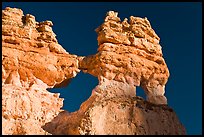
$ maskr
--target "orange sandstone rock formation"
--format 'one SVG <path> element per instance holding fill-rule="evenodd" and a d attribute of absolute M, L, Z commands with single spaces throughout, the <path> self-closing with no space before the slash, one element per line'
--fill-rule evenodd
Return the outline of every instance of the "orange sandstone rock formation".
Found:
<path fill-rule="evenodd" d="M 149 21 L 145 18 L 135 17 L 131 16 L 129 22 L 126 18 L 122 23 L 116 12 L 112 11 L 108 12 L 104 23 L 96 29 L 98 36 L 98 53 L 85 57 L 81 57 L 69 54 L 57 41 L 54 34 L 51 21 L 36 22 L 35 17 L 29 14 L 23 15 L 22 10 L 8 7 L 2 11 L 2 130 L 3 134 L 77 134 L 81 135 L 88 134 L 129 134 L 133 135 L 158 134 L 185 134 L 185 129 L 179 121 L 175 113 L 172 109 L 168 107 L 164 89 L 169 76 L 169 71 L 162 55 L 162 51 L 159 42 L 159 38 L 151 27 Z M 74 78 L 80 70 L 91 75 L 98 77 L 99 83 L 93 90 L 92 94 L 88 100 L 83 103 L 78 111 L 71 113 L 61 110 L 63 103 L 63 99 L 56 93 L 50 93 L 45 89 L 55 87 L 66 86 L 71 78 Z M 147 96 L 147 102 L 136 96 L 136 86 L 140 86 L 144 89 Z"/>
<path fill-rule="evenodd" d="M 53 25 L 51 21 L 39 22 L 41 23 L 36 22 L 34 16 L 28 14 L 24 16 L 22 11 L 19 9 L 6 8 L 6 9 L 2 11 L 2 49 L 3 53 L 2 62 L 3 69 L 4 70 L 3 80 L 6 80 L 11 73 L 15 71 L 20 75 L 21 84 L 31 84 L 33 77 L 41 80 L 50 87 L 52 87 L 61 83 L 66 79 L 74 78 L 76 75 L 78 71 L 79 73 L 77 55 L 71 55 L 62 48 L 58 43 L 55 37 L 56 36 L 52 30 L 51 26 Z M 3 81 L 3 83 L 9 81 Z"/>
<path fill-rule="evenodd" d="M 42 128 L 54 135 L 182 135 L 186 134 L 185 129 L 179 121 L 175 113 L 171 108 L 166 105 L 161 105 L 153 104 L 138 97 L 120 97 L 110 98 L 106 99 L 95 96 L 97 95 L 92 95 L 88 100 L 83 103 L 78 111 L 69 114 L 66 110 L 62 112 L 50 122 L 46 123 Z"/>
<path fill-rule="evenodd" d="M 71 55 L 62 48 L 57 41 L 51 27 L 53 25 L 51 21 L 40 22 L 36 22 L 34 16 L 28 14 L 24 16 L 22 10 L 14 8 L 7 8 L 2 11 L 2 116 L 3 134 L 47 134 L 41 127 L 43 125 L 53 119 L 60 111 L 60 109 L 63 105 L 63 99 L 59 98 L 59 94 L 51 93 L 46 90 L 47 88 L 51 88 L 55 86 L 60 86 L 67 82 L 79 72 L 77 56 L 75 55 Z"/>
<path fill-rule="evenodd" d="M 147 96 L 147 100 L 153 103 L 158 104 L 167 104 L 167 100 L 163 93 L 165 93 L 164 88 L 169 76 L 169 72 L 166 64 L 162 55 L 161 47 L 159 43 L 159 38 L 151 27 L 150 22 L 146 19 L 131 16 L 128 24 L 127 19 L 121 22 L 119 17 L 117 17 L 117 12 L 110 11 L 108 12 L 104 23 L 99 27 L 95 30 L 98 34 L 98 43 L 99 45 L 98 52 L 96 55 L 85 57 L 80 63 L 80 69 L 93 75 L 98 77 L 99 81 L 103 81 L 104 78 L 112 81 L 116 81 L 124 83 L 128 83 L 128 85 L 137 86 L 142 86 Z"/>
<path fill-rule="evenodd" d="M 164 95 L 164 87 L 169 76 L 169 72 L 162 55 L 161 47 L 159 44 L 159 38 L 152 29 L 147 19 L 145 19 L 134 17 L 130 17 L 130 25 L 126 19 L 121 23 L 116 12 L 112 11 L 108 12 L 104 23 L 97 29 L 99 46 L 97 54 L 86 57 L 80 58 L 80 69 L 99 78 L 99 84 L 93 89 L 91 97 L 83 103 L 78 111 L 71 113 L 64 111 L 62 112 L 50 122 L 46 123 L 42 128 L 52 134 L 59 134 L 92 135 L 171 135 L 179 135 L 186 134 L 184 128 L 179 121 L 174 111 L 166 105 L 167 101 Z M 135 95 L 136 86 L 142 86 L 147 94 L 147 102 Z"/>

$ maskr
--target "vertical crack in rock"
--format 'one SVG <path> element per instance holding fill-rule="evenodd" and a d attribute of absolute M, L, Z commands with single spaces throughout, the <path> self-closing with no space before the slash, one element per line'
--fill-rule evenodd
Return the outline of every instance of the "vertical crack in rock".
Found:
<path fill-rule="evenodd" d="M 165 91 L 165 86 L 169 76 L 169 71 L 165 62 L 159 42 L 160 39 L 151 27 L 150 22 L 145 18 L 133 17 L 132 15 L 129 20 L 126 17 L 122 22 L 117 12 L 111 11 L 107 13 L 103 24 L 96 29 L 98 36 L 98 52 L 94 55 L 83 57 L 69 54 L 58 42 L 52 29 L 53 23 L 50 21 L 36 22 L 35 17 L 30 14 L 24 15 L 22 10 L 15 8 L 6 7 L 2 12 L 2 128 L 3 134 L 51 134 L 55 135 L 64 134 L 82 135 L 109 134 L 115 135 L 119 134 L 134 135 L 153 135 L 157 134 L 162 135 L 175 135 L 186 134 L 185 129 L 179 121 L 175 113 L 167 104 L 167 100 L 164 95 Z M 61 110 L 63 103 L 63 99 L 59 97 L 59 93 L 50 93 L 45 89 L 56 87 L 65 86 L 69 83 L 70 79 L 75 77 L 80 70 L 90 74 L 98 78 L 99 84 L 92 90 L 92 94 L 89 99 L 82 103 L 79 110 L 71 113 Z M 136 86 L 141 86 L 144 90 L 147 97 L 147 101 L 135 96 Z"/>

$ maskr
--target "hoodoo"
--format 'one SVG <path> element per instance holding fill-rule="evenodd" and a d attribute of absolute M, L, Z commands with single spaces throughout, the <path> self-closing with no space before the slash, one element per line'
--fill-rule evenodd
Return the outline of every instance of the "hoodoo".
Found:
<path fill-rule="evenodd" d="M 134 17 L 126 18 L 122 21 L 118 16 L 117 12 L 111 11 L 107 12 L 104 23 L 96 29 L 98 36 L 98 50 L 96 54 L 88 56 L 79 56 L 68 53 L 58 42 L 52 29 L 53 23 L 50 21 L 37 22 L 34 16 L 29 14 L 25 15 L 21 9 L 7 7 L 2 12 L 2 133 L 5 135 L 28 135 L 32 134 L 39 135 L 58 135 L 62 134 L 67 135 L 179 135 L 186 134 L 185 128 L 180 122 L 174 111 L 167 104 L 167 98 L 164 96 L 165 92 L 165 86 L 168 80 L 170 74 L 162 53 L 162 49 L 159 43 L 160 39 L 155 32 L 147 18 Z M 77 75 L 80 71 L 90 74 L 98 78 L 99 84 L 92 90 L 92 94 L 86 101 L 81 104 L 80 109 L 74 112 L 70 113 L 62 109 L 64 99 L 59 97 L 59 93 L 50 93 L 47 88 L 64 86 L 68 86 L 68 82 Z M 137 96 L 136 86 L 142 86 L 146 95 L 146 100 Z"/>

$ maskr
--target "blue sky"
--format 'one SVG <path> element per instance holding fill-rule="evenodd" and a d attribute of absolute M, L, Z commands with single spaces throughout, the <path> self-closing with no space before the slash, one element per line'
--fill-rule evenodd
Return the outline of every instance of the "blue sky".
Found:
<path fill-rule="evenodd" d="M 1 4 L 3 9 L 8 6 L 22 9 L 24 14 L 33 14 L 38 22 L 47 20 L 51 20 L 54 23 L 53 30 L 57 36 L 58 42 L 71 54 L 83 56 L 94 54 L 97 52 L 97 33 L 93 30 L 103 23 L 106 12 L 112 10 L 119 12 L 119 16 L 122 20 L 130 16 L 147 17 L 153 28 L 160 38 L 160 44 L 161 44 L 164 57 L 170 72 L 170 76 L 166 86 L 166 92 L 165 94 L 168 100 L 168 105 L 174 109 L 179 119 L 186 128 L 188 134 L 202 134 L 202 37 L 202 12 L 202 3 L 196 2 L 165 2 L 161 3 L 157 2 L 116 2 L 107 2 L 109 3 L 101 2 L 64 2 L 16 2 L 5 2 Z M 53 89 L 52 92 L 59 92 L 61 93 L 60 97 L 65 98 L 63 108 L 71 112 L 78 110 L 81 103 L 85 101 L 91 94 L 92 89 L 98 84 L 97 78 L 87 74 L 80 72 L 71 82 L 67 87 L 63 88 Z M 137 94 L 142 96 L 144 95 L 140 87 L 139 89 L 138 87 Z"/>

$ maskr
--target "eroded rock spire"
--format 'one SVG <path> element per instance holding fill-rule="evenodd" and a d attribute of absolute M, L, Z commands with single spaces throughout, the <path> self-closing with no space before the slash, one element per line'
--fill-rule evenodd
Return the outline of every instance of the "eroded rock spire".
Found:
<path fill-rule="evenodd" d="M 118 87 L 114 83 L 118 82 L 118 85 L 127 84 L 128 86 L 132 86 L 131 91 L 124 89 L 125 95 L 129 94 L 134 95 L 136 85 L 137 86 L 141 86 L 144 90 L 147 96 L 147 100 L 153 103 L 158 104 L 167 104 L 167 100 L 164 95 L 165 91 L 165 85 L 167 82 L 169 75 L 169 71 L 164 59 L 162 55 L 161 45 L 159 43 L 159 38 L 152 28 L 149 22 L 146 18 L 135 17 L 131 16 L 129 21 L 125 18 L 123 22 L 121 22 L 119 17 L 117 17 L 118 13 L 113 11 L 109 11 L 105 18 L 105 22 L 100 26 L 96 30 L 98 37 L 98 53 L 92 56 L 85 57 L 81 62 L 80 66 L 83 71 L 84 68 L 86 72 L 98 77 L 101 85 L 109 83 L 114 88 Z"/>

